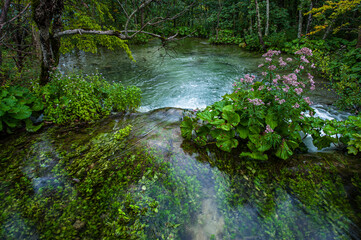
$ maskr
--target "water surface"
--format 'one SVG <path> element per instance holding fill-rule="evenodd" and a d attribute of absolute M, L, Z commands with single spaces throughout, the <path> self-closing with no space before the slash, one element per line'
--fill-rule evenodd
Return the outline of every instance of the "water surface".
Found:
<path fill-rule="evenodd" d="M 141 46 L 130 46 L 134 58 L 137 62 L 132 62 L 122 50 L 112 51 L 100 49 L 98 54 L 90 54 L 78 51 L 61 57 L 60 61 L 61 71 L 68 71 L 79 70 L 88 74 L 97 72 L 102 73 L 110 81 L 121 82 L 126 85 L 134 85 L 142 89 L 143 95 L 141 111 L 146 111 L 164 107 L 173 107 L 193 109 L 198 108 L 203 108 L 221 99 L 224 94 L 231 91 L 233 82 L 246 73 L 254 73 L 261 59 L 259 54 L 247 52 L 236 46 L 213 46 L 201 40 L 187 39 L 171 44 L 164 49 L 157 40 Z"/>

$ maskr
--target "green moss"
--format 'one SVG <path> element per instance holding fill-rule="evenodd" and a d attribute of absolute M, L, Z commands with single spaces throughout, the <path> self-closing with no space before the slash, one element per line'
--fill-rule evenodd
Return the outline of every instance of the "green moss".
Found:
<path fill-rule="evenodd" d="M 0 185 L 0 206 L 3 211 L 0 217 L 0 238 L 13 239 L 28 239 L 33 237 L 41 239 L 74 239 L 78 238 L 97 239 L 127 239 L 161 238 L 162 234 L 176 235 L 180 225 L 190 221 L 192 209 L 197 209 L 198 204 L 194 194 L 197 188 L 190 192 L 185 190 L 197 185 L 197 180 L 186 176 L 169 163 L 165 162 L 161 155 L 154 152 L 145 151 L 142 147 L 135 146 L 129 147 L 132 137 L 131 126 L 126 123 L 107 119 L 100 123 L 92 125 L 89 129 L 70 127 L 66 128 L 52 127 L 36 135 L 16 137 L 0 144 L 3 149 L 0 153 L 1 160 Z M 183 209 L 179 213 L 176 209 Z"/>

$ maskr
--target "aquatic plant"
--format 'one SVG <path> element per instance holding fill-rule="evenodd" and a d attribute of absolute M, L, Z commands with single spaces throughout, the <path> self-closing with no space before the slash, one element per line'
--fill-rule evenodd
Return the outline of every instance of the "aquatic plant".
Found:
<path fill-rule="evenodd" d="M 101 239 L 157 239 L 176 238 L 181 224 L 189 223 L 193 211 L 199 207 L 199 184 L 195 176 L 187 176 L 185 171 L 177 168 L 165 160 L 163 155 L 153 150 L 129 144 L 136 134 L 129 123 L 134 124 L 134 119 L 127 122 L 115 121 L 108 118 L 99 124 L 94 124 L 89 128 L 80 130 L 76 127 L 51 127 L 41 133 L 33 135 L 29 138 L 21 137 L 0 143 L 1 172 L 0 177 L 0 207 L 3 211 L 0 217 L 0 238 L 15 239 L 73 239 L 78 238 Z"/>
<path fill-rule="evenodd" d="M 272 155 L 285 160 L 290 157 L 295 149 L 302 147 L 302 141 L 299 131 L 305 131 L 304 119 L 306 118 L 306 113 L 313 115 L 310 98 L 303 96 L 306 91 L 315 89 L 315 83 L 311 74 L 307 72 L 307 77 L 303 77 L 302 73 L 309 67 L 315 67 L 307 58 L 313 54 L 309 48 L 303 48 L 295 52 L 295 57 L 285 59 L 279 57 L 280 51 L 270 50 L 263 55 L 265 63 L 258 66 L 263 69 L 262 76 L 259 80 L 253 75 L 246 75 L 234 84 L 234 91 L 230 94 L 226 94 L 221 101 L 215 103 L 202 111 L 197 112 L 195 117 L 185 116 L 181 126 L 182 136 L 188 139 L 192 139 L 201 146 L 214 143 L 221 149 L 228 152 L 240 146 L 242 152 L 240 157 L 249 157 L 254 159 L 265 160 Z M 286 74 L 281 74 L 284 69 L 294 68 Z"/>

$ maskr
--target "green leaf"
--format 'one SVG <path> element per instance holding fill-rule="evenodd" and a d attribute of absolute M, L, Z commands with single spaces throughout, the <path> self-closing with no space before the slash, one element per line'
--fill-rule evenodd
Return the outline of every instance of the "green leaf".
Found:
<path fill-rule="evenodd" d="M 265 120 L 267 125 L 268 125 L 273 129 L 275 129 L 278 125 L 277 119 L 275 115 L 271 112 L 270 111 L 267 115 Z"/>
<path fill-rule="evenodd" d="M 229 123 L 225 123 L 216 127 L 226 131 L 229 131 L 233 128 L 232 125 L 228 124 Z"/>
<path fill-rule="evenodd" d="M 228 111 L 233 112 L 234 110 L 232 105 L 227 105 L 222 108 L 222 112 Z"/>
<path fill-rule="evenodd" d="M 6 89 L 2 89 L 0 93 L 0 99 L 3 98 L 7 96 L 8 92 Z"/>
<path fill-rule="evenodd" d="M 193 122 L 191 118 L 187 116 L 185 116 L 183 122 L 182 120 L 181 127 L 180 125 L 182 137 L 186 138 L 186 139 L 190 140 L 192 136 L 193 126 Z"/>
<path fill-rule="evenodd" d="M 223 111 L 222 115 L 223 119 L 227 120 L 227 122 L 233 126 L 234 127 L 235 127 L 239 124 L 240 120 L 240 116 L 236 113 L 233 111 Z M 226 105 L 225 109 L 227 107 Z"/>
<path fill-rule="evenodd" d="M 287 141 L 284 141 L 277 150 L 275 154 L 278 157 L 284 160 L 288 159 L 291 155 L 292 157 L 293 152 L 289 147 L 286 142 Z"/>
<path fill-rule="evenodd" d="M 358 151 L 358 149 L 357 149 L 353 146 L 348 146 L 347 149 L 348 149 L 348 153 L 351 154 L 357 155 Z"/>
<path fill-rule="evenodd" d="M 16 105 L 17 101 L 17 100 L 14 96 L 10 96 L 6 98 L 1 101 L 1 109 L 5 110 L 3 111 L 7 111 L 9 110 Z"/>
<path fill-rule="evenodd" d="M 26 126 L 26 130 L 29 132 L 35 132 L 39 130 L 43 125 L 43 123 L 40 124 L 35 126 L 34 124 L 33 126 L 33 123 L 29 118 L 25 120 Z"/>
<path fill-rule="evenodd" d="M 256 125 L 253 125 L 249 127 L 250 132 L 255 134 L 259 134 L 261 130 L 261 128 L 260 127 Z"/>
<path fill-rule="evenodd" d="M 239 134 L 240 138 L 245 139 L 247 138 L 249 134 L 249 130 L 248 127 L 243 127 L 245 126 L 238 125 L 236 129 L 236 132 Z"/>
<path fill-rule="evenodd" d="M 30 108 L 31 107 L 29 107 L 25 105 L 18 105 L 17 108 L 13 109 L 17 112 L 12 113 L 8 114 L 13 118 L 18 119 L 20 120 L 28 118 L 31 116 L 32 112 Z"/>
<path fill-rule="evenodd" d="M 214 121 L 215 116 L 216 116 L 219 114 L 215 111 L 210 111 L 207 109 L 203 111 L 198 113 L 197 115 L 201 120 L 210 122 Z"/>
<path fill-rule="evenodd" d="M 3 129 L 2 119 L 0 117 L 0 131 L 4 130 Z"/>
<path fill-rule="evenodd" d="M 220 101 L 215 103 L 211 106 L 213 106 L 215 110 L 222 111 L 222 110 L 228 103 L 225 101 Z"/>
<path fill-rule="evenodd" d="M 18 125 L 20 121 L 19 120 L 10 118 L 11 119 L 7 118 L 3 118 L 3 120 L 10 128 L 14 128 Z"/>
<path fill-rule="evenodd" d="M 220 125 L 225 124 L 225 120 L 223 119 L 219 119 L 218 118 L 214 119 L 215 120 L 208 122 L 211 123 L 213 125 L 217 126 Z"/>
<path fill-rule="evenodd" d="M 217 141 L 216 145 L 222 150 L 228 152 L 230 152 L 232 148 L 236 148 L 238 145 L 238 141 L 234 138 L 235 134 L 235 131 L 234 130 L 227 132 L 224 131 L 216 137 Z"/>
<path fill-rule="evenodd" d="M 35 101 L 32 107 L 32 110 L 35 111 L 40 111 L 44 109 L 44 104 L 40 101 Z"/>

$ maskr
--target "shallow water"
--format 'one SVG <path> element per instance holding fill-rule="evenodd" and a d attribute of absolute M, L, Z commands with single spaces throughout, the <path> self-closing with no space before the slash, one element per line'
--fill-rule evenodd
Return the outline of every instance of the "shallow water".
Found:
<path fill-rule="evenodd" d="M 89 74 L 97 71 L 105 76 L 110 81 L 119 81 L 126 85 L 134 85 L 142 89 L 143 95 L 141 111 L 146 111 L 164 107 L 174 107 L 190 109 L 197 108 L 203 108 L 221 99 L 224 94 L 231 91 L 233 82 L 244 74 L 254 72 L 260 61 L 260 55 L 244 51 L 236 46 L 215 46 L 206 44 L 200 40 L 188 39 L 171 45 L 166 49 L 161 47 L 157 41 L 141 46 L 131 46 L 132 53 L 136 62 L 132 62 L 121 50 L 113 52 L 101 49 L 99 54 L 88 54 L 81 52 L 76 52 L 61 57 L 60 62 L 61 70 L 65 72 L 77 69 Z"/>
<path fill-rule="evenodd" d="M 91 176 L 99 174 L 103 179 L 122 171 L 106 169 L 109 163 L 112 167 L 122 166 L 132 172 L 141 169 L 143 176 L 133 179 L 125 189 L 132 194 L 135 202 L 142 206 L 144 199 L 152 199 L 159 202 L 156 215 L 137 218 L 145 225 L 146 239 L 313 239 L 361 239 L 361 169 L 359 160 L 337 152 L 325 153 L 309 148 L 312 153 L 296 155 L 288 161 L 272 161 L 264 162 L 239 160 L 237 152 L 225 153 L 212 148 L 199 148 L 181 138 L 179 127 L 184 110 L 172 108 L 153 110 L 161 107 L 202 108 L 218 100 L 232 88 L 232 83 L 244 73 L 257 73 L 256 67 L 261 60 L 259 55 L 246 52 L 234 46 L 211 46 L 199 40 L 186 40 L 182 45 L 167 52 L 156 43 L 132 47 L 136 63 L 130 62 L 123 52 L 110 52 L 103 49 L 98 56 L 79 52 L 61 57 L 62 71 L 77 69 L 89 74 L 98 71 L 108 79 L 140 87 L 143 92 L 142 112 L 128 115 L 115 115 L 90 126 L 63 128 L 51 127 L 33 135 L 25 133 L 0 141 L 1 168 L 0 173 L 0 203 L 3 210 L 0 220 L 0 239 L 92 239 L 110 224 L 117 224 L 119 217 L 118 207 L 122 202 L 124 187 L 109 185 Z M 331 101 L 327 92 L 318 91 L 312 96 L 317 115 L 323 118 L 342 119 L 348 115 L 326 105 Z M 140 148 L 146 148 L 157 161 L 143 164 L 150 164 L 146 170 L 136 165 L 122 164 Z M 133 125 L 131 136 L 120 146 L 111 141 L 115 132 L 129 124 Z M 167 166 L 160 176 L 147 173 L 161 167 L 164 162 Z M 100 182 L 93 188 L 95 193 L 88 195 L 82 187 Z M 96 203 L 101 205 L 93 214 L 86 211 Z M 89 225 L 92 219 L 98 225 Z"/>

